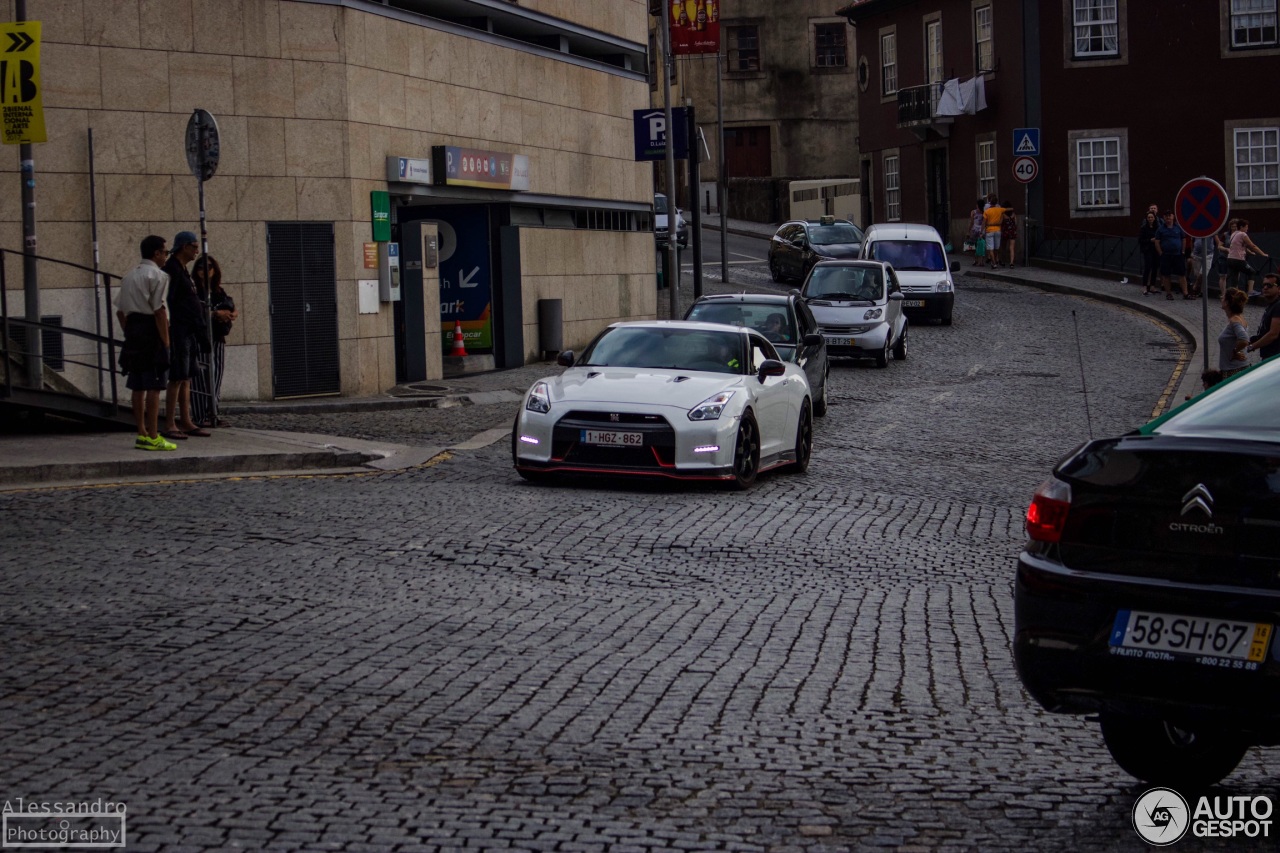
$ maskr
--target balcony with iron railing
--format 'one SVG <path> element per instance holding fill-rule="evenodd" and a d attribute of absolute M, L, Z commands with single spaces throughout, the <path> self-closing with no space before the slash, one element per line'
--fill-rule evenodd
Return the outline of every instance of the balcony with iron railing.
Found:
<path fill-rule="evenodd" d="M 946 136 L 949 126 L 955 121 L 952 116 L 937 116 L 938 105 L 943 89 L 943 82 L 927 84 L 899 89 L 897 94 L 898 110 L 898 128 L 910 128 L 919 132 L 933 129 Z"/>

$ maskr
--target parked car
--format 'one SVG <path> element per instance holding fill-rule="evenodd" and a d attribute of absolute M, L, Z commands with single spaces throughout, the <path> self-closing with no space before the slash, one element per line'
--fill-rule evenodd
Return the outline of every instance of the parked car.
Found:
<path fill-rule="evenodd" d="M 655 194 L 654 210 L 655 214 L 654 218 L 655 238 L 658 245 L 664 247 L 668 245 L 669 238 L 668 225 L 668 203 L 665 194 Z M 688 246 L 689 228 L 680 208 L 676 207 L 676 234 L 677 246 L 684 248 Z"/>
<path fill-rule="evenodd" d="M 784 223 L 771 239 L 768 254 L 768 262 L 773 281 L 780 282 L 788 280 L 802 282 L 814 264 L 824 260 L 858 257 L 863 238 L 863 231 L 850 221 L 827 216 L 816 220 L 795 220 Z"/>
<path fill-rule="evenodd" d="M 1274 638 L 1280 615 L 1280 359 L 1273 358 L 1226 381 L 1165 416 L 1121 437 L 1089 441 L 1067 455 L 1033 497 L 1025 521 L 1029 540 L 1018 561 L 1015 589 L 1014 657 L 1018 674 L 1031 696 L 1050 712 L 1098 715 L 1104 741 L 1118 764 L 1134 777 L 1157 784 L 1197 786 L 1215 783 L 1233 771 L 1249 746 L 1280 744 L 1280 646 Z"/>
<path fill-rule="evenodd" d="M 865 234 L 860 258 L 882 261 L 893 266 L 904 294 L 903 311 L 917 319 L 939 319 L 944 327 L 953 324 L 954 276 L 959 273 L 959 263 L 948 263 L 944 242 L 932 226 L 903 223 L 870 225 Z"/>
<path fill-rule="evenodd" d="M 812 406 L 808 382 L 800 366 L 783 362 L 772 344 L 760 333 L 745 327 L 678 321 L 642 321 L 612 324 L 596 337 L 578 359 L 571 350 L 560 354 L 557 362 L 567 368 L 561 375 L 536 381 L 524 398 L 513 429 L 512 451 L 515 468 L 524 479 L 536 480 L 560 473 L 613 474 L 723 481 L 739 489 L 750 488 L 759 473 L 780 466 L 799 473 L 808 469 L 813 437 Z"/>
<path fill-rule="evenodd" d="M 796 364 L 804 370 L 810 386 L 814 416 L 821 417 L 826 414 L 829 365 L 826 342 L 812 313 L 797 294 L 742 294 L 707 295 L 700 298 L 686 312 L 684 319 L 749 327 L 761 332 L 774 346 L 782 360 Z"/>
<path fill-rule="evenodd" d="M 826 342 L 829 355 L 834 358 L 871 358 L 879 368 L 887 367 L 891 355 L 899 361 L 907 358 L 908 322 L 902 310 L 903 294 L 894 270 L 882 261 L 825 261 L 813 267 L 799 293 L 816 318 Z"/>

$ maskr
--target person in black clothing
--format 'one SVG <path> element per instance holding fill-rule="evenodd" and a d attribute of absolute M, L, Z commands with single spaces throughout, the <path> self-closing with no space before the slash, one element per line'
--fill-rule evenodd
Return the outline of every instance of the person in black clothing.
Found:
<path fill-rule="evenodd" d="M 1246 352 L 1258 351 L 1262 359 L 1267 359 L 1280 353 L 1280 287 L 1275 272 L 1263 277 L 1262 296 L 1267 305 L 1258 328 L 1258 334 L 1253 337 L 1246 348 Z"/>
<path fill-rule="evenodd" d="M 209 345 L 206 313 L 187 268 L 199 252 L 195 233 L 183 230 L 176 235 L 170 256 L 163 269 L 170 277 L 168 297 L 170 325 L 170 372 L 166 395 L 166 417 L 164 437 L 170 440 L 184 440 L 190 435 L 207 437 L 211 434 L 200 428 L 192 417 L 190 394 L 192 377 L 197 369 L 197 353 Z"/>
<path fill-rule="evenodd" d="M 1154 211 L 1148 210 L 1140 226 L 1138 237 L 1142 253 L 1143 266 L 1142 275 L 1143 295 L 1159 292 L 1158 272 L 1159 258 L 1154 242 L 1160 223 Z"/>
<path fill-rule="evenodd" d="M 202 427 L 224 427 L 229 425 L 217 413 L 225 362 L 226 339 L 238 314 L 234 301 L 222 286 L 222 275 L 220 266 L 213 256 L 209 255 L 197 259 L 192 268 L 192 275 L 201 299 L 209 302 L 212 321 L 212 352 L 205 358 L 209 371 L 199 370 L 192 380 L 192 402 L 196 422 Z M 206 270 L 210 286 L 205 285 Z"/>

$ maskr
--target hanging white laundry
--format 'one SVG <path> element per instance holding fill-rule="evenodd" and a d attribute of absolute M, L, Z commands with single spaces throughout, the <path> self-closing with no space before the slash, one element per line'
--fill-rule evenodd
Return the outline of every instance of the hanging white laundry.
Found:
<path fill-rule="evenodd" d="M 978 75 L 973 79 L 975 94 L 974 99 L 967 104 L 967 111 L 971 114 L 987 109 L 987 103 L 985 93 L 985 79 L 982 75 Z"/>
<path fill-rule="evenodd" d="M 961 82 L 957 79 L 952 79 L 945 82 L 937 106 L 935 116 L 952 116 L 964 114 L 964 105 L 961 95 Z"/>

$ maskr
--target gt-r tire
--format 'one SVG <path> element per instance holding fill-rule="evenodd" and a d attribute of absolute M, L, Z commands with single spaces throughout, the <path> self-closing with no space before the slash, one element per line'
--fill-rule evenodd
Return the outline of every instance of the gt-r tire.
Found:
<path fill-rule="evenodd" d="M 783 276 L 779 265 L 776 259 L 770 259 L 769 266 L 770 274 L 773 282 L 778 283 L 783 283 Z"/>
<path fill-rule="evenodd" d="M 887 368 L 890 359 L 891 347 L 891 334 L 887 333 L 884 345 L 881 351 L 874 356 L 876 368 Z"/>
<path fill-rule="evenodd" d="M 1137 779 L 1158 784 L 1167 784 L 1180 790 L 1194 790 L 1215 784 L 1231 773 L 1238 765 L 1249 747 L 1245 742 L 1227 732 L 1208 728 L 1194 730 L 1180 728 L 1162 719 L 1110 712 L 1100 714 L 1101 731 L 1108 749 L 1118 765 Z"/>
<path fill-rule="evenodd" d="M 731 487 L 740 491 L 745 491 L 751 488 L 755 481 L 759 472 L 760 450 L 760 443 L 758 426 L 751 412 L 747 411 L 742 416 L 735 444 L 733 464 L 733 476 Z"/>
<path fill-rule="evenodd" d="M 813 414 L 817 417 L 824 417 L 827 413 L 827 391 L 829 383 L 829 366 L 824 374 L 821 389 L 818 397 L 813 406 Z"/>
<path fill-rule="evenodd" d="M 519 417 L 518 415 L 512 429 L 512 445 L 511 449 L 513 462 L 520 477 L 527 481 L 537 483 L 541 483 L 549 481 L 554 476 L 546 472 L 532 471 L 524 470 L 519 468 L 517 453 L 519 434 Z"/>
<path fill-rule="evenodd" d="M 813 421 L 808 400 L 806 399 L 803 403 L 797 426 L 797 432 L 795 450 L 796 461 L 787 466 L 787 473 L 802 474 L 808 470 L 812 452 L 813 438 Z"/>
<path fill-rule="evenodd" d="M 896 361 L 905 361 L 907 357 L 907 347 L 908 325 L 904 323 L 902 332 L 897 342 L 893 348 L 893 356 Z"/>

